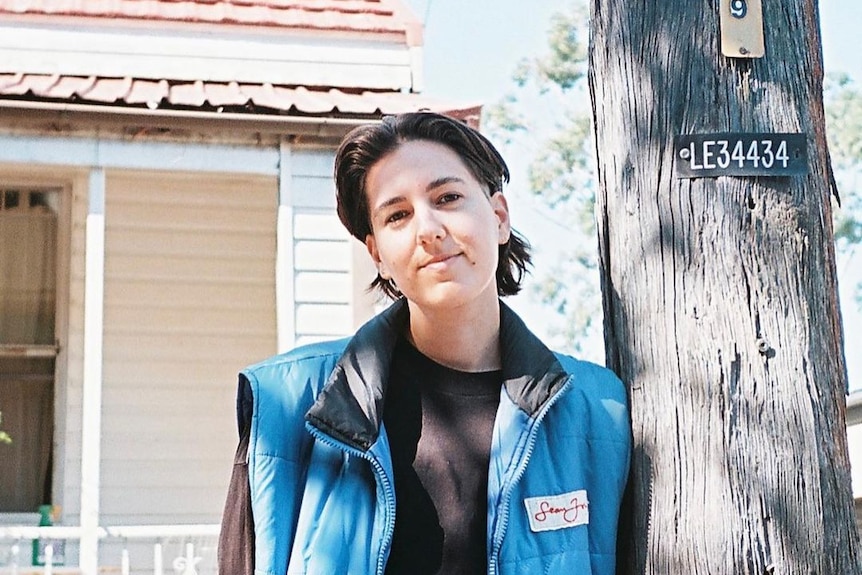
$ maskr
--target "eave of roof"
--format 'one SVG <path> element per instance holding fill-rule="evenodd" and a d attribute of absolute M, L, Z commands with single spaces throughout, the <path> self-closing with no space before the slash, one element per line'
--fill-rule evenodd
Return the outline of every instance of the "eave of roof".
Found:
<path fill-rule="evenodd" d="M 194 75 L 194 70 L 174 78 L 175 67 L 163 77 L 120 76 L 109 69 L 107 74 L 88 70 L 51 74 L 25 67 L 0 69 L 0 108 L 20 118 L 46 113 L 74 115 L 81 120 L 89 116 L 138 123 L 179 116 L 195 123 L 203 118 L 217 119 L 220 125 L 233 121 L 262 125 L 307 124 L 367 121 L 386 115 L 425 109 L 447 113 L 477 125 L 481 106 L 457 104 L 376 86 L 356 87 L 324 85 L 304 86 L 287 78 L 291 85 L 262 78 L 249 78 L 242 82 Z M 228 30 L 240 23 L 289 30 L 305 29 L 308 33 L 327 35 L 323 30 L 333 30 L 343 37 L 346 31 L 380 37 L 391 43 L 392 33 L 402 33 L 406 46 L 421 41 L 421 24 L 400 0 L 0 0 L 0 19 L 34 19 L 68 27 L 69 22 L 104 21 L 104 30 L 115 29 L 123 23 L 149 21 L 186 27 L 205 22 L 209 30 Z"/>
<path fill-rule="evenodd" d="M 416 94 L 395 92 L 351 91 L 332 89 L 311 89 L 300 86 L 289 87 L 266 84 L 250 84 L 189 81 L 175 82 L 164 80 L 155 81 L 131 78 L 112 78 L 10 73 L 0 73 L 0 97 L 22 101 L 59 102 L 116 106 L 140 110 L 171 109 L 196 109 L 217 113 L 226 111 L 241 114 L 274 114 L 373 117 L 423 109 L 461 108 L 470 109 L 476 106 L 454 106 L 450 103 Z"/>
<path fill-rule="evenodd" d="M 328 90 L 254 84 L 152 81 L 129 78 L 106 78 L 8 74 L 0 74 L 0 109 L 19 116 L 27 114 L 46 121 L 49 114 L 65 118 L 111 118 L 112 123 L 142 124 L 171 127 L 176 119 L 188 123 L 203 123 L 213 128 L 232 124 L 256 131 L 272 131 L 288 133 L 303 126 L 319 126 L 336 127 L 336 133 L 346 127 L 378 119 L 382 116 L 422 110 L 434 111 L 454 116 L 478 128 L 482 105 L 455 103 L 411 93 Z"/>

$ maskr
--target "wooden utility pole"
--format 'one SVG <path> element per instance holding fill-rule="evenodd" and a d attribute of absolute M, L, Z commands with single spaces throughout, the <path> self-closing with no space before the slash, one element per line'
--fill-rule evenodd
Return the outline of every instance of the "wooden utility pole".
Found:
<path fill-rule="evenodd" d="M 765 575 L 774 574 L 849 575 L 862 573 L 852 498 L 844 413 L 846 374 L 836 280 L 830 197 L 834 188 L 824 130 L 821 50 L 817 1 L 703 0 L 630 1 L 591 0 L 590 82 L 597 139 L 599 188 L 597 206 L 608 365 L 629 385 L 635 447 L 619 557 L 620 573 L 643 574 Z"/>

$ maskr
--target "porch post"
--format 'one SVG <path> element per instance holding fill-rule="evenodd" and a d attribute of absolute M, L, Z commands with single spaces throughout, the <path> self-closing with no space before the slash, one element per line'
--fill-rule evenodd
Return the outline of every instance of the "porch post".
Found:
<path fill-rule="evenodd" d="M 89 207 L 86 222 L 86 242 L 85 265 L 83 385 L 80 523 L 81 529 L 80 552 L 80 566 L 82 575 L 96 575 L 98 565 L 101 419 L 103 327 L 105 205 L 105 176 L 103 167 L 91 169 L 89 181 Z"/>
<path fill-rule="evenodd" d="M 276 265 L 276 276 L 275 280 L 276 294 L 277 346 L 279 353 L 284 353 L 295 346 L 295 299 L 294 266 L 294 240 L 293 209 L 290 194 L 292 175 L 292 154 L 290 144 L 282 140 L 280 145 L 279 162 L 279 178 L 277 224 Z"/>

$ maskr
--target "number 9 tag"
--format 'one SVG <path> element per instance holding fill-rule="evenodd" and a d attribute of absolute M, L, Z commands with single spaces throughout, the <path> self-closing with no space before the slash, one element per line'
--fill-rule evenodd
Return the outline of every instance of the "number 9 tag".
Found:
<path fill-rule="evenodd" d="M 723 55 L 735 58 L 759 58 L 765 54 L 763 27 L 762 0 L 720 0 L 719 12 L 720 16 L 721 48 Z"/>
<path fill-rule="evenodd" d="M 730 12 L 732 16 L 736 18 L 741 19 L 745 17 L 747 13 L 747 5 L 746 0 L 732 0 L 730 4 Z"/>

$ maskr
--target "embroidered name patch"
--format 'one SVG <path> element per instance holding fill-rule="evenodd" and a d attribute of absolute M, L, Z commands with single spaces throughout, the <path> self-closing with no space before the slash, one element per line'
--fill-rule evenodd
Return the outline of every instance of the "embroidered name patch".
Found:
<path fill-rule="evenodd" d="M 531 497 L 524 500 L 532 532 L 547 531 L 573 527 L 589 523 L 589 507 L 586 490 L 579 490 L 563 494 L 549 496 Z"/>

